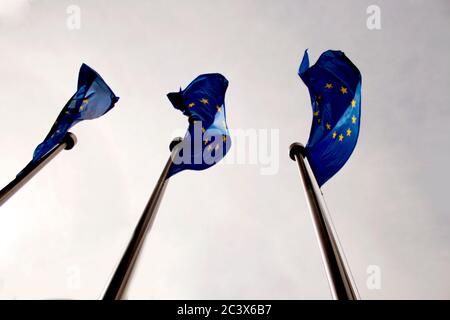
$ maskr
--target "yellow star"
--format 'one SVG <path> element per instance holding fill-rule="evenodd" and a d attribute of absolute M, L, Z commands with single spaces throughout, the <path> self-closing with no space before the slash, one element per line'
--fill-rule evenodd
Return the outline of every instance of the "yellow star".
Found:
<path fill-rule="evenodd" d="M 332 137 L 334 140 L 336 138 L 337 134 L 336 132 L 333 132 Z"/>
<path fill-rule="evenodd" d="M 334 86 L 330 83 L 327 83 L 325 86 L 326 89 L 332 89 L 333 87 Z"/>
<path fill-rule="evenodd" d="M 342 94 L 347 94 L 348 93 L 347 88 L 343 87 L 342 86 L 340 90 Z"/>
<path fill-rule="evenodd" d="M 221 112 L 221 107 L 218 105 L 216 106 L 217 112 Z"/>
<path fill-rule="evenodd" d="M 223 136 L 223 142 L 226 142 L 227 140 L 227 136 Z"/>
<path fill-rule="evenodd" d="M 205 133 L 206 130 L 204 130 L 206 129 L 202 127 L 202 133 Z"/>
<path fill-rule="evenodd" d="M 205 144 L 206 146 L 209 141 L 207 138 L 204 142 L 204 146 Z"/>
<path fill-rule="evenodd" d="M 191 108 L 196 105 L 195 104 L 194 102 L 191 103 L 187 106 L 190 108 Z"/>
<path fill-rule="evenodd" d="M 85 105 L 81 105 L 79 109 L 79 111 L 83 111 L 85 109 Z"/>
<path fill-rule="evenodd" d="M 204 98 L 203 98 L 199 101 L 205 105 L 209 104 L 209 100 Z"/>
<path fill-rule="evenodd" d="M 351 102 L 351 104 L 352 108 L 356 107 L 356 103 L 357 104 L 356 100 L 353 99 Z"/>
<path fill-rule="evenodd" d="M 84 104 L 87 104 L 89 101 L 89 99 L 85 99 L 81 102 Z"/>
<path fill-rule="evenodd" d="M 351 130 L 349 127 L 347 130 L 347 136 L 351 136 L 352 131 Z"/>
<path fill-rule="evenodd" d="M 355 124 L 357 119 L 354 115 L 352 118 L 352 123 Z"/>
<path fill-rule="evenodd" d="M 319 111 L 317 111 L 312 114 L 316 117 L 319 116 Z"/>
<path fill-rule="evenodd" d="M 339 136 L 339 141 L 342 142 L 344 138 L 344 137 L 341 133 Z"/>
<path fill-rule="evenodd" d="M 331 124 L 327 123 L 326 124 L 326 128 L 329 130 L 331 130 Z"/>
<path fill-rule="evenodd" d="M 321 119 L 319 118 L 318 120 L 318 124 L 320 124 L 321 123 Z"/>

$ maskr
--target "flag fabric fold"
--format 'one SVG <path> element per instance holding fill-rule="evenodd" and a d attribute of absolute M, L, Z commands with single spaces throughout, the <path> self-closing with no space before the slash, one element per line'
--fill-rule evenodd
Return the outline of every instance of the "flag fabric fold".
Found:
<path fill-rule="evenodd" d="M 221 74 L 214 73 L 200 75 L 188 85 L 185 89 L 178 92 L 174 92 L 167 94 L 168 98 L 174 107 L 179 110 L 188 117 L 189 125 L 185 136 L 183 140 L 177 148 L 178 150 L 172 158 L 173 163 L 169 171 L 168 178 L 184 170 L 204 170 L 212 166 L 221 160 L 226 154 L 231 146 L 231 141 L 226 120 L 225 101 L 225 95 L 228 85 L 228 80 Z"/>
<path fill-rule="evenodd" d="M 55 147 L 63 141 L 67 133 L 74 125 L 83 120 L 88 120 L 97 118 L 103 115 L 113 108 L 115 104 L 119 99 L 113 92 L 99 74 L 85 64 L 80 67 L 77 90 L 70 100 L 66 104 L 60 113 L 50 131 L 42 143 L 38 145 L 34 152 L 32 160 L 30 164 L 39 160 Z"/>
<path fill-rule="evenodd" d="M 313 117 L 309 139 L 306 148 L 306 156 L 319 186 L 325 183 L 343 167 L 351 155 L 356 145 L 359 135 L 361 111 L 361 74 L 357 67 L 347 58 L 343 52 L 328 50 L 321 55 L 316 63 L 310 67 L 308 54 L 306 50 L 298 72 L 298 74 L 309 90 L 312 107 Z"/>

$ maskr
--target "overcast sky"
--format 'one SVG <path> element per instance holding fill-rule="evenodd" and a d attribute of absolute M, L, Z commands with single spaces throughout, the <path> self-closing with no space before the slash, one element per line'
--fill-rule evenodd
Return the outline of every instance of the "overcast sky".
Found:
<path fill-rule="evenodd" d="M 83 122 L 72 129 L 80 143 L 71 151 L 62 153 L 0 209 L 0 298 L 99 298 L 123 252 L 169 154 L 168 145 L 172 137 L 185 131 L 187 119 L 172 107 L 165 94 L 185 86 L 200 73 L 220 72 L 231 82 L 225 99 L 230 130 L 260 130 L 258 151 L 267 154 L 267 135 L 277 136 L 268 144 L 275 175 L 262 174 L 268 163 L 262 156 L 254 163 L 226 163 L 202 172 L 182 172 L 171 179 L 152 229 L 147 238 L 127 297 L 133 299 L 232 299 L 331 299 L 330 293 L 295 163 L 288 158 L 288 147 L 293 141 L 307 142 L 312 114 L 307 89 L 296 74 L 304 50 L 308 47 L 312 64 L 327 49 L 341 49 L 360 68 L 363 77 L 361 130 L 358 145 L 346 166 L 322 189 L 362 299 L 405 298 L 450 298 L 449 278 L 450 260 L 450 214 L 447 201 L 450 155 L 450 1 L 437 1 L 302 1 L 228 1 L 100 1 L 0 0 L 0 186 L 6 185 L 31 158 L 34 148 L 42 141 L 62 107 L 75 91 L 79 66 L 84 62 L 99 72 L 121 99 L 114 109 L 99 120 Z M 381 30 L 368 30 L 366 7 L 374 4 L 381 8 Z M 369 265 L 381 268 L 381 289 L 371 289 L 366 285 Z M 81 29 L 71 30 L 73 10 L 72 4 L 81 8 Z M 236 157 L 237 138 L 228 157 Z"/>

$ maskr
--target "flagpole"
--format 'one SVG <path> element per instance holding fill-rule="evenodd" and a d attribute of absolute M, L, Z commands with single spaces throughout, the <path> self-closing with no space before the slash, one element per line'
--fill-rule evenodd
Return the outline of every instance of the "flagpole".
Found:
<path fill-rule="evenodd" d="M 165 166 L 157 183 L 134 231 L 133 235 L 113 275 L 103 296 L 103 300 L 121 300 L 124 295 L 142 246 L 146 236 L 152 225 L 168 182 L 167 178 L 172 162 L 172 154 L 176 153 L 175 147 L 183 140 L 180 138 L 175 138 L 170 144 L 171 155 L 167 161 Z"/>
<path fill-rule="evenodd" d="M 0 207 L 19 190 L 30 180 L 44 167 L 63 150 L 71 150 L 75 146 L 77 142 L 77 138 L 74 134 L 69 132 L 65 137 L 64 140 L 40 159 L 37 161 L 26 166 L 20 174 L 12 181 L 0 191 Z"/>
<path fill-rule="evenodd" d="M 311 215 L 322 256 L 323 261 L 332 295 L 334 300 L 357 300 L 358 298 L 354 289 L 338 246 L 335 238 L 322 208 L 320 204 L 318 196 L 314 188 L 311 177 L 307 169 L 305 162 L 305 147 L 299 143 L 293 143 L 290 147 L 289 154 L 291 159 L 297 162 L 307 201 Z"/>

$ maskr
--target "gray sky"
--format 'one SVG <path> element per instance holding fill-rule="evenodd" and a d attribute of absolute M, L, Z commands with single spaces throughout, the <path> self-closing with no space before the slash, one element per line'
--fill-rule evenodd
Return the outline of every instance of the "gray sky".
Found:
<path fill-rule="evenodd" d="M 446 201 L 450 137 L 450 89 L 450 5 L 449 1 L 229 1 L 100 1 L 0 0 L 0 186 L 6 185 L 31 158 L 34 148 L 42 141 L 62 107 L 75 91 L 78 69 L 83 61 L 98 71 L 121 99 L 114 109 L 101 119 L 79 124 L 72 130 L 80 141 L 74 150 L 61 154 L 0 209 L 0 298 L 99 298 L 121 256 L 167 158 L 170 138 L 187 128 L 186 118 L 172 107 L 165 94 L 186 85 L 200 73 L 220 72 L 230 80 L 226 101 L 229 128 L 245 130 L 279 130 L 279 143 L 271 147 L 279 166 L 275 175 L 261 175 L 262 164 L 222 164 L 202 172 L 184 172 L 171 179 L 152 230 L 148 237 L 128 293 L 128 298 L 231 299 L 330 299 L 329 290 L 295 163 L 288 158 L 288 147 L 293 141 L 307 142 L 311 113 L 308 91 L 296 74 L 304 49 L 309 48 L 312 63 L 327 49 L 341 49 L 360 69 L 363 77 L 361 134 L 355 152 L 344 168 L 322 188 L 362 299 L 450 298 L 448 271 L 450 267 L 450 219 Z M 368 30 L 366 8 L 373 3 L 381 8 L 381 30 Z M 81 29 L 71 31 L 67 26 L 67 6 L 76 4 L 81 10 Z M 381 269 L 381 289 L 367 288 L 367 268 L 373 264 Z"/>

